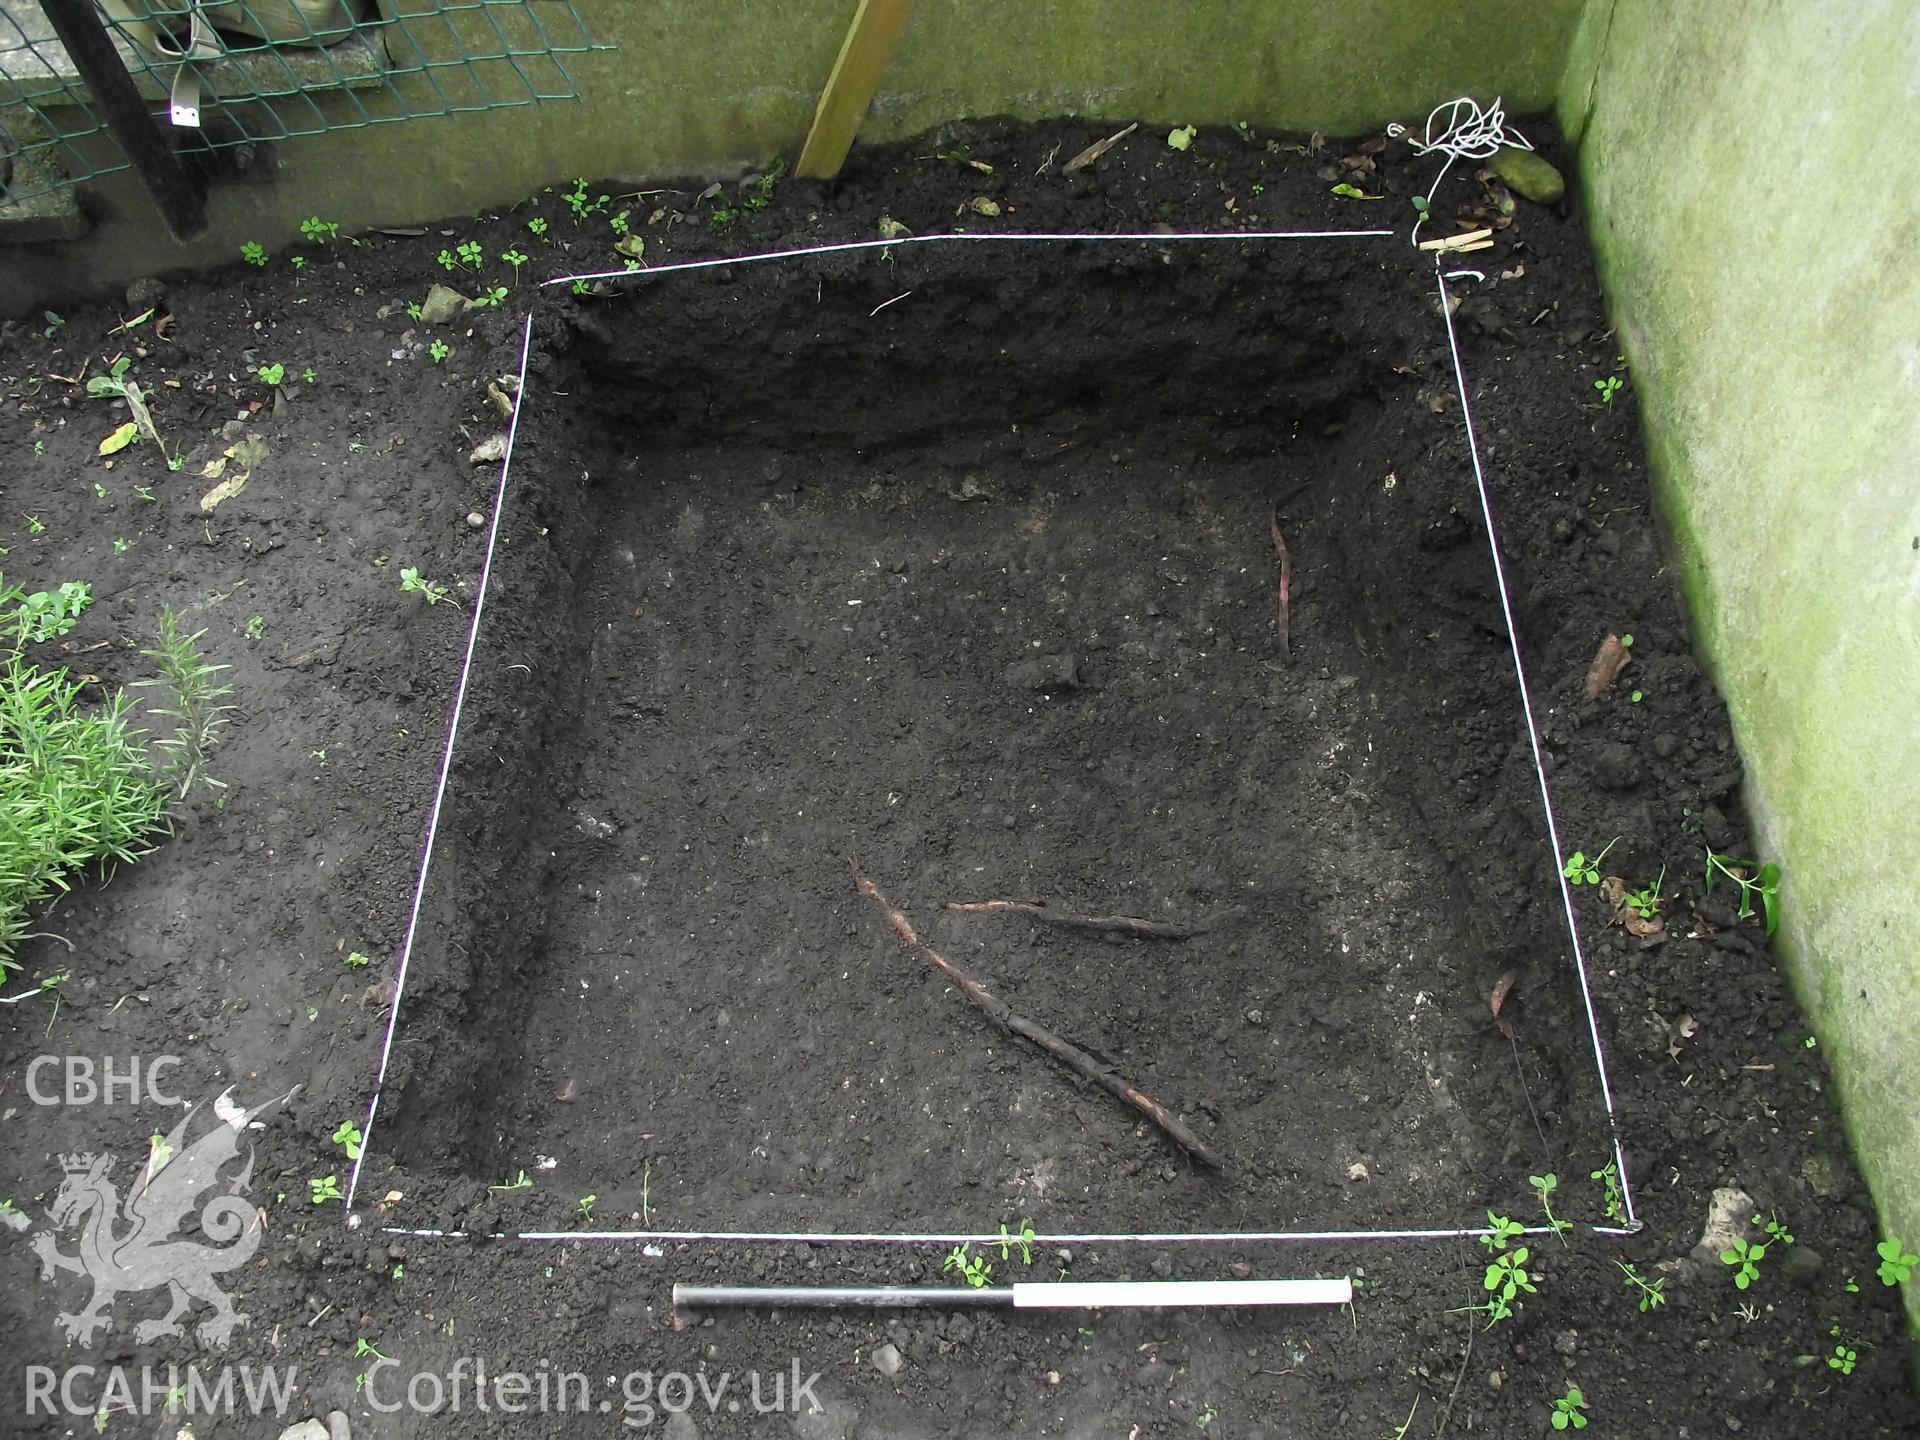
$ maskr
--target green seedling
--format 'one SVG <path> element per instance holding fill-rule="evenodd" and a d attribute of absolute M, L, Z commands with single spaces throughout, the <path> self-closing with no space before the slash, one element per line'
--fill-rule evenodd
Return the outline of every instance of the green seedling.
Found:
<path fill-rule="evenodd" d="M 1899 1238 L 1890 1236 L 1877 1244 L 1876 1249 L 1879 1259 L 1877 1274 L 1883 1285 L 1890 1287 L 1905 1283 L 1910 1279 L 1915 1266 L 1920 1266 L 1920 1256 L 1906 1252 Z"/>
<path fill-rule="evenodd" d="M 472 308 L 497 308 L 503 305 L 509 294 L 508 288 L 504 286 L 488 287 L 475 299 L 471 302 Z"/>
<path fill-rule="evenodd" d="M 1411 198 L 1411 203 L 1419 222 L 1423 224 L 1431 220 L 1430 202 L 1427 196 L 1416 195 Z"/>
<path fill-rule="evenodd" d="M 1618 376 L 1607 376 L 1593 382 L 1594 388 L 1599 392 L 1603 404 L 1610 409 L 1616 395 L 1622 386 L 1622 382 Z"/>
<path fill-rule="evenodd" d="M 307 263 L 307 256 L 296 254 L 289 257 L 289 264 L 297 271 L 303 269 Z"/>
<path fill-rule="evenodd" d="M 1661 902 L 1661 890 L 1664 879 L 1664 865 L 1652 886 L 1626 893 L 1624 903 L 1642 919 L 1654 919 L 1659 913 Z"/>
<path fill-rule="evenodd" d="M 1417 1396 L 1407 1418 L 1397 1429 L 1386 1436 L 1384 1440 L 1407 1440 L 1413 1420 L 1417 1414 L 1420 1398 Z"/>
<path fill-rule="evenodd" d="M 1551 1208 L 1550 1197 L 1557 1187 L 1558 1182 L 1556 1174 L 1550 1172 L 1543 1175 L 1528 1175 L 1528 1182 L 1537 1194 L 1548 1224 L 1553 1230 L 1560 1243 L 1565 1244 L 1564 1233 L 1572 1228 L 1572 1222 L 1557 1218 Z"/>
<path fill-rule="evenodd" d="M 400 570 L 400 587 L 403 593 L 416 593 L 422 595 L 431 606 L 447 598 L 448 590 L 446 586 L 437 584 L 422 578 L 417 568 L 409 566 Z"/>
<path fill-rule="evenodd" d="M 1650 1281 L 1641 1276 L 1634 1265 L 1626 1262 L 1616 1261 L 1616 1265 L 1622 1272 L 1625 1285 L 1638 1292 L 1638 1308 L 1643 1313 L 1648 1313 L 1666 1303 L 1664 1292 L 1665 1278 L 1658 1278 Z"/>
<path fill-rule="evenodd" d="M 1552 1428 L 1558 1432 L 1570 1429 L 1579 1430 L 1587 1427 L 1589 1420 L 1585 1413 L 1586 1405 L 1583 1394 L 1578 1387 L 1570 1385 L 1564 1395 L 1554 1400 L 1551 1421 Z"/>
<path fill-rule="evenodd" d="M 625 237 L 630 231 L 630 211 L 623 210 L 612 215 L 609 220 L 609 227 L 616 236 Z"/>
<path fill-rule="evenodd" d="M 428 346 L 428 354 L 435 365 L 443 363 L 451 353 L 451 347 L 443 340 L 436 338 Z"/>
<path fill-rule="evenodd" d="M 1383 195 L 1368 194 L 1360 188 L 1349 183 L 1341 182 L 1332 186 L 1330 193 L 1343 198 L 1362 201 L 1376 201 L 1387 198 Z"/>
<path fill-rule="evenodd" d="M 501 1184 L 487 1186 L 490 1191 L 502 1193 L 519 1191 L 531 1188 L 533 1182 L 522 1168 L 514 1178 Z"/>
<path fill-rule="evenodd" d="M 247 241 L 241 247 L 241 254 L 244 262 L 255 266 L 264 268 L 268 264 L 269 256 L 267 250 L 260 243 L 253 241 Z"/>
<path fill-rule="evenodd" d="M 535 239 L 544 241 L 548 233 L 548 221 L 542 217 L 536 216 L 528 219 L 527 226 L 529 232 Z"/>
<path fill-rule="evenodd" d="M 521 267 L 527 263 L 529 257 L 516 249 L 509 249 L 501 254 L 500 259 L 511 266 L 514 272 L 514 281 L 516 285 Z"/>
<path fill-rule="evenodd" d="M 1736 1238 L 1730 1247 L 1721 1252 L 1720 1257 L 1723 1263 L 1735 1269 L 1734 1282 L 1738 1290 L 1745 1291 L 1759 1278 L 1759 1267 L 1767 1252 L 1767 1243 L 1750 1243 L 1743 1238 Z"/>
<path fill-rule="evenodd" d="M 1010 1231 L 1003 1221 L 999 1228 L 1000 1237 L 998 1244 L 1003 1262 L 1009 1259 L 1014 1248 L 1019 1250 L 1023 1264 L 1030 1266 L 1032 1262 L 1032 1247 L 1037 1235 L 1030 1220 L 1022 1217 L 1019 1231 Z"/>
<path fill-rule="evenodd" d="M 1196 1427 L 1205 1430 L 1218 1419 L 1219 1413 L 1217 1408 L 1209 1406 L 1200 1412 L 1195 1421 Z"/>
<path fill-rule="evenodd" d="M 46 323 L 43 333 L 44 338 L 52 339 L 66 322 L 64 318 L 55 312 L 49 310 L 42 312 Z"/>
<path fill-rule="evenodd" d="M 725 231 L 738 217 L 738 212 L 733 209 L 725 207 L 715 207 L 709 215 L 709 224 L 711 229 L 715 231 Z"/>
<path fill-rule="evenodd" d="M 1190 124 L 1173 129 L 1167 136 L 1167 143 L 1170 148 L 1179 151 L 1188 151 L 1197 135 L 1197 129 Z"/>
<path fill-rule="evenodd" d="M 125 402 L 133 417 L 132 427 L 124 425 L 100 445 L 100 454 L 110 454 L 125 447 L 136 433 L 145 435 L 161 453 L 170 470 L 179 470 L 184 463 L 184 455 L 170 455 L 158 431 L 147 403 L 148 395 L 137 383 L 126 377 L 132 363 L 131 357 L 123 356 L 112 363 L 107 374 L 90 378 L 87 383 L 87 395 L 97 398 L 118 398 Z M 96 493 L 105 498 L 105 488 L 95 481 Z"/>
<path fill-rule="evenodd" d="M 390 1273 L 392 1279 L 396 1281 L 401 1280 L 404 1276 L 405 1267 L 403 1262 L 396 1262 L 393 1267 Z"/>
<path fill-rule="evenodd" d="M 583 178 L 578 178 L 573 186 L 563 197 L 573 215 L 576 225 L 583 221 L 586 216 L 603 211 L 607 208 L 611 197 L 602 193 L 589 202 L 587 198 L 587 181 Z"/>
<path fill-rule="evenodd" d="M 370 963 L 370 956 L 362 952 L 356 951 L 350 951 L 345 958 L 345 964 L 350 968 L 360 969 L 367 967 Z M 321 751 L 317 753 L 323 757 L 325 752 Z"/>
<path fill-rule="evenodd" d="M 1851 1374 L 1857 1361 L 1857 1350 L 1841 1341 L 1835 1344 L 1833 1350 L 1827 1357 L 1827 1365 L 1843 1375 Z"/>
<path fill-rule="evenodd" d="M 579 1198 L 577 1202 L 577 1212 L 583 1220 L 591 1221 L 593 1209 L 597 1202 L 598 1197 L 594 1194 L 589 1194 Z"/>
<path fill-rule="evenodd" d="M 406 308 L 409 318 L 419 321 L 423 314 L 423 305 L 419 302 L 408 302 Z"/>
<path fill-rule="evenodd" d="M 1713 851 L 1706 848 L 1705 889 L 1713 890 L 1717 874 L 1733 881 L 1740 889 L 1738 917 L 1745 919 L 1754 913 L 1754 898 L 1758 896 L 1763 915 L 1765 934 L 1770 937 L 1776 932 L 1779 918 L 1779 889 L 1781 874 L 1779 866 L 1770 862 L 1764 865 Z"/>
<path fill-rule="evenodd" d="M 316 383 L 317 377 L 317 373 L 314 367 L 310 365 L 303 368 L 301 372 L 301 378 L 304 383 L 310 386 Z"/>
<path fill-rule="evenodd" d="M 146 503 L 156 503 L 156 498 L 150 486 L 142 485 L 134 485 L 134 493 L 138 499 Z"/>
<path fill-rule="evenodd" d="M 574 296 L 584 296 L 590 293 L 589 281 L 577 279 L 571 282 L 570 291 Z"/>
<path fill-rule="evenodd" d="M 360 1158 L 363 1135 L 359 1127 L 350 1120 L 341 1122 L 330 1138 L 342 1146 L 347 1159 L 356 1160 Z"/>
<path fill-rule="evenodd" d="M 276 388 L 281 385 L 285 378 L 286 373 L 284 364 L 277 362 L 269 365 L 262 365 L 257 368 L 257 377 L 261 383 L 271 388 Z"/>
<path fill-rule="evenodd" d="M 1763 1221 L 1759 1215 L 1752 1216 L 1752 1223 L 1763 1228 L 1769 1239 L 1769 1243 L 1790 1246 L 1795 1243 L 1795 1238 L 1789 1231 L 1784 1223 L 1778 1220 L 1777 1215 L 1772 1213 Z"/>
<path fill-rule="evenodd" d="M 309 1178 L 310 1203 L 316 1206 L 344 1198 L 337 1179 L 332 1173 L 322 1177 Z"/>
<path fill-rule="evenodd" d="M 390 1360 L 374 1344 L 363 1337 L 358 1337 L 355 1342 L 354 1359 L 372 1358 L 382 1361 Z M 363 1371 L 355 1375 L 355 1390 L 364 1390 L 368 1377 L 368 1371 Z"/>
<path fill-rule="evenodd" d="M 477 271 L 485 259 L 482 246 L 476 241 L 464 241 L 457 247 L 456 256 L 463 265 Z"/>
<path fill-rule="evenodd" d="M 1610 1160 L 1602 1168 L 1590 1173 L 1590 1179 L 1603 1187 L 1603 1217 L 1609 1220 L 1620 1220 L 1624 1214 L 1624 1198 L 1619 1182 L 1617 1162 Z"/>
<path fill-rule="evenodd" d="M 970 1287 L 983 1288 L 990 1283 L 992 1265 L 983 1257 L 971 1254 L 970 1246 L 963 1244 L 953 1247 L 944 1258 L 942 1268 L 943 1273 L 959 1273 Z"/>
<path fill-rule="evenodd" d="M 250 641 L 258 641 L 263 637 L 265 630 L 264 616 L 254 615 L 247 620 L 243 627 L 243 632 Z"/>
<path fill-rule="evenodd" d="M 1489 1232 L 1479 1238 L 1492 1256 L 1483 1273 L 1483 1290 L 1488 1297 L 1483 1304 L 1460 1308 L 1466 1312 L 1483 1312 L 1488 1316 L 1487 1329 L 1512 1316 L 1514 1302 L 1520 1294 L 1538 1294 L 1530 1272 L 1525 1267 L 1530 1253 L 1527 1247 L 1513 1244 L 1524 1232 L 1524 1226 L 1508 1217 L 1500 1216 L 1488 1210 Z"/>
<path fill-rule="evenodd" d="M 163 757 L 158 776 L 183 799 L 198 782 L 220 791 L 226 785 L 206 773 L 207 762 L 234 707 L 223 701 L 234 692 L 231 686 L 218 683 L 216 677 L 230 666 L 207 663 L 198 646 L 205 629 L 184 636 L 179 633 L 178 618 L 169 606 L 162 607 L 157 644 L 141 653 L 154 662 L 160 674 L 154 679 L 134 682 L 136 686 L 164 690 L 168 703 L 148 706 L 153 714 L 175 721 L 174 733 L 153 742 Z"/>
<path fill-rule="evenodd" d="M 302 234 L 312 243 L 326 243 L 335 240 L 339 228 L 338 223 L 325 220 L 316 215 L 303 220 L 299 227 Z"/>
<path fill-rule="evenodd" d="M 39 516 L 30 514 L 24 517 L 26 521 L 30 535 L 39 535 L 45 532 L 46 526 Z"/>
<path fill-rule="evenodd" d="M 131 547 L 131 542 L 123 537 L 115 537 L 112 542 L 113 551 L 116 556 L 125 554 Z"/>
<path fill-rule="evenodd" d="M 1619 838 L 1615 837 L 1599 852 L 1590 858 L 1582 851 L 1575 851 L 1563 867 L 1562 875 L 1575 884 L 1597 885 L 1601 877 L 1599 866 Z"/>
<path fill-rule="evenodd" d="M 52 590 L 22 595 L 0 595 L 0 605 L 11 599 L 17 607 L 7 619 L 6 626 L 20 643 L 39 643 L 66 635 L 73 630 L 81 614 L 92 602 L 91 588 L 87 582 L 67 581 Z"/>

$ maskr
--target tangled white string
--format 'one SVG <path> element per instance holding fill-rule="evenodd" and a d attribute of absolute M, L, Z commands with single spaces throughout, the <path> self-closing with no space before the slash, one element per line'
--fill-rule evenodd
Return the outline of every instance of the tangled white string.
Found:
<path fill-rule="evenodd" d="M 1418 155 L 1439 151 L 1448 157 L 1425 195 L 1429 205 L 1415 225 L 1410 239 L 1417 246 L 1419 229 L 1432 209 L 1432 201 L 1455 159 L 1490 159 L 1503 147 L 1533 150 L 1529 141 L 1517 131 L 1507 128 L 1501 98 L 1497 96 L 1485 111 L 1470 97 L 1462 97 L 1435 107 L 1427 118 L 1423 138 L 1415 139 L 1405 127 L 1396 123 L 1386 127 L 1389 138 L 1405 138 Z"/>

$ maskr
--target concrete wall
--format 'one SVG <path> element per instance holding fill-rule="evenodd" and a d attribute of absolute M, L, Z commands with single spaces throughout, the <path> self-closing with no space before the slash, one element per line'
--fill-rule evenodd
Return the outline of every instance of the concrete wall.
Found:
<path fill-rule="evenodd" d="M 799 149 L 857 0 L 575 0 L 593 38 L 620 48 L 569 60 L 583 100 L 330 134 L 279 145 L 277 185 L 228 187 L 215 194 L 210 232 L 184 247 L 168 240 L 130 178 L 97 186 L 95 235 L 71 246 L 0 250 L 0 313 L 24 313 L 34 292 L 123 283 L 135 275 L 229 261 L 248 238 L 277 249 L 297 239 L 299 219 L 319 212 L 351 230 L 449 217 L 511 203 L 559 179 L 720 174 Z M 1112 116 L 1169 124 L 1250 121 L 1260 126 L 1352 133 L 1393 117 L 1417 122 L 1433 104 L 1466 91 L 1505 95 L 1514 114 L 1551 105 L 1582 0 L 1107 0 L 979 0 L 972 5 L 922 4 L 912 19 L 862 138 L 895 139 L 965 115 Z"/>
<path fill-rule="evenodd" d="M 1762 852 L 1785 867 L 1782 949 L 1840 1083 L 1856 1146 L 1888 1231 L 1920 1241 L 1920 937 L 1915 934 L 1920 798 L 1920 271 L 1914 257 L 1920 210 L 1920 6 L 1910 1 L 1594 0 L 1573 48 L 1562 103 L 1563 123 L 1581 136 L 1581 166 L 1601 268 L 1645 413 L 1659 495 L 1680 554 L 1701 644 L 1731 705 Z"/>

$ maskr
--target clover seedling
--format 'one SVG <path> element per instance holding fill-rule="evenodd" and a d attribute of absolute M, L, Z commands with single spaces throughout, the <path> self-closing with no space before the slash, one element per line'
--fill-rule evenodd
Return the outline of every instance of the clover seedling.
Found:
<path fill-rule="evenodd" d="M 544 240 L 548 232 L 548 222 L 542 217 L 535 216 L 528 220 L 527 227 L 531 235 L 537 239 Z"/>
<path fill-rule="evenodd" d="M 1920 1256 L 1906 1252 L 1901 1241 L 1896 1237 L 1889 1237 L 1877 1243 L 1876 1250 L 1880 1258 L 1877 1273 L 1883 1285 L 1891 1287 L 1905 1282 L 1910 1279 L 1915 1266 L 1920 1265 Z"/>
<path fill-rule="evenodd" d="M 516 285 L 521 267 L 527 262 L 529 256 L 515 249 L 509 249 L 501 254 L 500 259 L 513 267 Z"/>
<path fill-rule="evenodd" d="M 991 1264 L 983 1257 L 971 1255 L 969 1245 L 962 1244 L 951 1249 L 943 1259 L 942 1273 L 958 1272 L 970 1287 L 983 1288 L 989 1283 L 991 1275 Z"/>
<path fill-rule="evenodd" d="M 1763 1228 L 1768 1236 L 1770 1243 L 1777 1243 L 1784 1246 L 1792 1246 L 1795 1242 L 1795 1237 L 1790 1233 L 1785 1224 L 1777 1219 L 1777 1215 L 1772 1213 L 1763 1221 L 1759 1215 L 1752 1216 L 1752 1223 Z"/>
<path fill-rule="evenodd" d="M 323 1177 L 310 1178 L 309 1182 L 311 1203 L 316 1206 L 343 1198 L 337 1179 L 334 1175 L 330 1174 Z"/>
<path fill-rule="evenodd" d="M 1636 891 L 1628 892 L 1625 896 L 1625 903 L 1642 919 L 1653 919 L 1658 915 L 1661 902 L 1661 889 L 1664 878 L 1664 865 L 1652 886 Z"/>
<path fill-rule="evenodd" d="M 367 954 L 356 951 L 352 951 L 347 954 L 344 963 L 351 968 L 365 968 L 370 962 L 370 958 Z"/>
<path fill-rule="evenodd" d="M 1021 1255 L 1023 1264 L 1032 1265 L 1032 1247 L 1037 1236 L 1030 1219 L 1022 1218 L 1019 1231 L 1010 1231 L 1003 1221 L 999 1228 L 1000 1238 L 998 1243 L 1003 1262 L 1008 1259 L 1012 1250 L 1017 1248 Z"/>
<path fill-rule="evenodd" d="M 1609 1220 L 1619 1220 L 1623 1214 L 1623 1197 L 1619 1181 L 1616 1161 L 1609 1160 L 1604 1167 L 1590 1173 L 1590 1179 L 1603 1186 L 1603 1216 Z"/>
<path fill-rule="evenodd" d="M 1554 1400 L 1551 1420 L 1552 1428 L 1558 1431 L 1585 1429 L 1589 1422 L 1588 1417 L 1583 1413 L 1587 1406 L 1582 1393 L 1577 1387 L 1570 1385 L 1564 1395 Z"/>
<path fill-rule="evenodd" d="M 260 382 L 270 388 L 276 388 L 284 382 L 286 372 L 284 364 L 276 362 L 272 364 L 259 366 L 256 373 Z"/>
<path fill-rule="evenodd" d="M 1826 1358 L 1828 1366 L 1844 1375 L 1851 1374 L 1857 1361 L 1857 1351 L 1841 1342 L 1836 1342 L 1832 1353 Z"/>
<path fill-rule="evenodd" d="M 1582 851 L 1575 851 L 1565 864 L 1562 872 L 1564 876 L 1575 884 L 1597 885 L 1601 879 L 1598 866 L 1619 838 L 1615 837 L 1597 854 L 1590 858 Z"/>
<path fill-rule="evenodd" d="M 1765 1243 L 1751 1244 L 1743 1238 L 1735 1238 L 1730 1247 L 1721 1252 L 1720 1257 L 1723 1263 L 1735 1269 L 1734 1281 L 1736 1288 L 1745 1291 L 1758 1279 L 1760 1262 L 1764 1259 L 1768 1248 Z"/>
<path fill-rule="evenodd" d="M 1606 407 L 1611 408 L 1616 393 L 1621 389 L 1622 383 L 1618 376 L 1609 376 L 1593 381 L 1594 388 L 1599 391 L 1602 401 Z"/>
<path fill-rule="evenodd" d="M 1717 873 L 1734 882 L 1740 887 L 1739 918 L 1746 918 L 1753 914 L 1755 895 L 1759 897 L 1763 913 L 1765 934 L 1771 937 L 1778 928 L 1778 898 L 1781 873 L 1778 864 L 1739 859 L 1731 855 L 1716 852 L 1706 849 L 1705 888 L 1711 892 Z"/>
<path fill-rule="evenodd" d="M 247 241 L 241 247 L 241 254 L 244 262 L 255 266 L 264 268 L 268 263 L 268 253 L 264 246 L 254 241 Z"/>
<path fill-rule="evenodd" d="M 471 269 L 478 270 L 484 259 L 484 250 L 477 241 L 465 241 L 458 246 L 456 253 L 461 263 Z"/>
<path fill-rule="evenodd" d="M 439 338 L 435 338 L 428 347 L 428 352 L 433 363 L 438 364 L 443 363 L 451 353 L 451 347 Z"/>
<path fill-rule="evenodd" d="M 326 243 L 335 239 L 339 228 L 337 222 L 328 221 L 316 216 L 311 216 L 301 222 L 300 227 L 301 233 L 314 243 Z"/>
<path fill-rule="evenodd" d="M 430 605 L 436 604 L 447 597 L 448 591 L 446 586 L 436 584 L 421 577 L 419 570 L 415 567 L 403 567 L 400 573 L 400 587 L 404 593 L 417 593 L 423 596 Z"/>
<path fill-rule="evenodd" d="M 346 1156 L 350 1160 L 356 1160 L 360 1157 L 363 1135 L 360 1129 L 350 1120 L 342 1121 L 330 1138 L 335 1142 L 342 1145 Z"/>

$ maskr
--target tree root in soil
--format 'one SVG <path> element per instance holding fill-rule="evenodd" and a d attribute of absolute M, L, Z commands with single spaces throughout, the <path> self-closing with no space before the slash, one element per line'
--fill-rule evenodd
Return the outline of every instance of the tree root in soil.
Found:
<path fill-rule="evenodd" d="M 920 938 L 902 912 L 895 908 L 868 878 L 850 861 L 857 890 L 878 905 L 902 943 L 924 955 L 976 1006 L 1004 1030 L 1037 1046 L 1083 1079 L 1109 1093 L 1150 1120 L 1193 1159 L 1212 1168 L 1224 1168 L 1224 1161 L 1176 1116 L 1070 1042 L 1016 1012 Z"/>
<path fill-rule="evenodd" d="M 1038 922 L 1070 930 L 1156 939 L 1183 940 L 1205 933 L 1224 921 L 1242 912 L 1240 907 L 1229 907 L 1189 923 L 1153 921 L 1124 916 L 1078 916 L 1052 910 L 1043 903 L 1009 899 L 994 899 L 972 902 L 946 902 L 943 909 L 970 914 L 1005 913 L 1024 915 Z"/>

